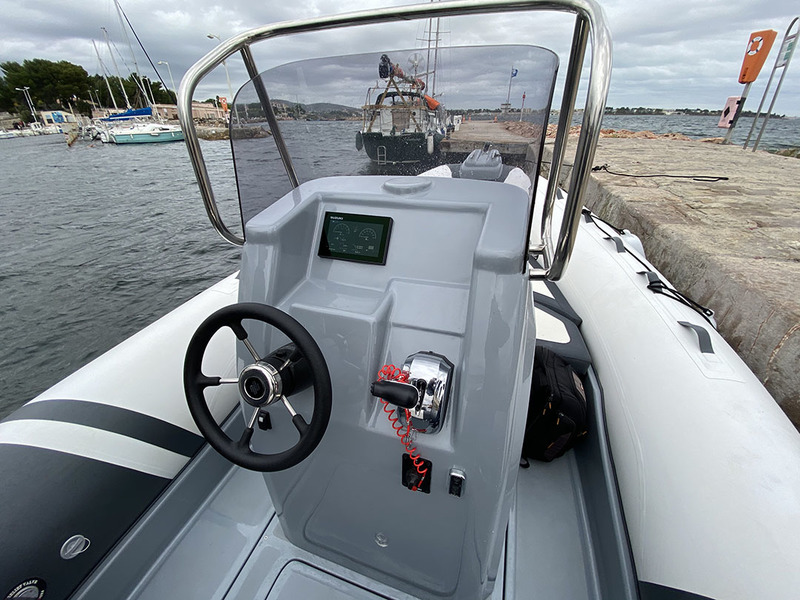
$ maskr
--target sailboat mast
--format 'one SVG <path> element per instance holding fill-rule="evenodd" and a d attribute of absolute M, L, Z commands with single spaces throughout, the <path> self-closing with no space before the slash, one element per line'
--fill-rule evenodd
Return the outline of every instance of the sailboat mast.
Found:
<path fill-rule="evenodd" d="M 429 19 L 428 24 L 427 30 L 428 34 L 427 39 L 427 53 L 425 67 L 425 86 L 426 94 L 429 89 L 429 76 L 431 71 L 430 67 L 431 41 L 432 43 L 431 37 L 433 26 L 433 19 Z"/>
<path fill-rule="evenodd" d="M 148 92 L 148 86 L 140 73 L 139 66 L 134 52 L 132 46 L 122 14 L 118 0 L 114 0 L 115 5 L 120 23 L 120 25 L 129 48 L 134 66 L 134 73 L 139 82 L 139 86 L 145 97 L 146 103 L 151 105 L 151 108 L 155 104 L 151 88 Z"/>
<path fill-rule="evenodd" d="M 106 74 L 106 68 L 100 56 L 99 52 L 97 48 L 94 40 L 92 40 L 92 43 L 97 55 L 98 60 L 100 64 L 103 78 L 106 84 L 115 110 L 118 110 L 118 107 Z"/>
<path fill-rule="evenodd" d="M 438 59 L 438 53 L 440 30 L 440 18 L 436 17 L 436 31 L 434 51 L 433 79 L 430 93 L 431 97 L 435 98 L 436 84 L 436 74 Z"/>
<path fill-rule="evenodd" d="M 110 42 L 107 31 L 104 27 L 101 27 L 102 32 L 103 31 L 109 52 L 111 56 L 112 61 L 119 80 L 126 103 L 127 109 L 132 109 L 129 99 L 126 92 L 122 78 L 112 51 Z"/>

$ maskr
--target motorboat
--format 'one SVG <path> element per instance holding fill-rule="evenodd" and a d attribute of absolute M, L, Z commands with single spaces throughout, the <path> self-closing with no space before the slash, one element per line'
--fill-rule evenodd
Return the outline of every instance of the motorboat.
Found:
<path fill-rule="evenodd" d="M 182 141 L 184 140 L 184 135 L 180 126 L 173 124 L 154 122 L 135 122 L 128 124 L 119 124 L 109 128 L 107 133 L 109 142 L 119 144 L 144 143 L 152 143 Z"/>
<path fill-rule="evenodd" d="M 95 119 L 92 125 L 91 139 L 98 138 L 104 143 L 128 144 L 137 143 L 151 143 L 183 141 L 184 137 L 182 129 L 179 125 L 161 122 L 153 118 L 153 112 L 151 106 L 139 109 L 131 109 L 99 119 Z"/>
<path fill-rule="evenodd" d="M 0 532 L 0 592 L 4 598 L 93 599 L 435 599 L 588 598 L 653 600 L 795 598 L 800 587 L 800 436 L 769 394 L 715 329 L 712 311 L 688 300 L 648 261 L 637 237 L 582 209 L 611 75 L 611 38 L 601 8 L 590 0 L 462 0 L 390 8 L 266 25 L 223 41 L 185 73 L 177 105 L 205 211 L 222 239 L 242 247 L 240 269 L 25 404 L 0 423 Z M 499 69 L 495 86 L 484 66 L 513 64 L 530 82 L 527 102 L 538 129 L 525 160 L 513 165 L 491 146 L 412 174 L 378 171 L 353 147 L 354 121 L 279 122 L 269 98 L 330 101 L 343 73 L 365 73 L 376 53 L 296 61 L 261 72 L 254 63 L 253 44 L 280 45 L 299 35 L 441 17 L 486 19 L 512 13 L 524 42 L 539 15 L 552 10 L 569 17 L 572 34 L 549 179 L 538 177 L 559 58 L 553 51 L 524 43 L 452 50 L 452 65 L 480 68 L 492 96 L 473 95 L 468 88 L 447 91 L 460 108 L 492 108 L 504 99 L 505 68 Z M 210 71 L 238 53 L 251 77 L 236 94 L 234 112 L 271 130 L 263 139 L 230 134 L 241 221 L 220 210 L 192 117 L 192 95 Z M 580 436 L 553 461 L 532 460 L 525 447 L 556 444 L 535 434 L 542 399 L 536 379 L 552 374 L 535 359 L 543 349 L 558 357 L 585 401 Z M 567 136 L 581 80 L 585 86 L 582 127 L 574 156 L 565 156 Z M 567 193 L 556 185 L 564 164 L 571 165 Z M 356 106 L 364 87 L 356 80 L 353 101 L 337 97 L 337 104 Z"/>

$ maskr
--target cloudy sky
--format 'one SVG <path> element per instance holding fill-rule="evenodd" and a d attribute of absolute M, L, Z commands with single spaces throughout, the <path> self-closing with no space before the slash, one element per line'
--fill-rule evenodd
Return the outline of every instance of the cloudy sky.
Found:
<path fill-rule="evenodd" d="M 727 97 L 741 94 L 738 74 L 750 32 L 773 28 L 779 35 L 758 81 L 754 84 L 746 107 L 756 110 L 784 34 L 792 19 L 800 14 L 798 0 L 674 0 L 665 3 L 648 0 L 612 0 L 603 4 L 614 42 L 614 66 L 608 105 L 623 106 L 722 108 Z M 244 30 L 271 23 L 375 7 L 411 3 L 400 0 L 303 0 L 296 2 L 257 2 L 242 0 L 121 0 L 122 6 L 154 62 L 168 61 L 176 86 L 187 69 L 218 43 L 209 33 L 224 39 Z M 87 0 L 83 3 L 48 0 L 0 0 L 0 61 L 21 61 L 32 58 L 69 61 L 83 66 L 91 75 L 101 71 L 90 40 L 103 41 L 103 26 L 130 67 L 132 61 L 112 0 Z M 563 15 L 542 16 L 527 15 L 523 18 L 500 16 L 489 19 L 449 19 L 441 25 L 443 42 L 448 45 L 514 43 L 529 43 L 551 47 L 565 64 L 573 20 Z M 301 58 L 422 46 L 423 24 L 413 22 L 375 28 L 330 32 L 313 39 L 304 35 L 289 45 L 273 43 L 255 54 L 261 70 Z M 775 111 L 800 117 L 800 51 L 788 71 Z M 224 72 L 220 68 L 195 93 L 197 99 L 229 94 Z M 233 59 L 228 63 L 234 91 L 247 80 L 241 60 Z M 155 77 L 140 51 L 136 57 L 146 76 Z M 99 44 L 104 62 L 110 63 L 104 44 Z M 164 81 L 171 87 L 169 73 L 162 67 Z M 487 70 L 507 67 L 487 64 Z"/>

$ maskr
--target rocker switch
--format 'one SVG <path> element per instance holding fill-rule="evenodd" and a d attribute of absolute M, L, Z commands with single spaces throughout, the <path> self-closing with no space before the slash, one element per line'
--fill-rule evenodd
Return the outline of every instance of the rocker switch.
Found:
<path fill-rule="evenodd" d="M 449 475 L 449 494 L 457 497 L 461 497 L 463 493 L 466 478 L 464 472 L 458 469 L 451 469 Z"/>

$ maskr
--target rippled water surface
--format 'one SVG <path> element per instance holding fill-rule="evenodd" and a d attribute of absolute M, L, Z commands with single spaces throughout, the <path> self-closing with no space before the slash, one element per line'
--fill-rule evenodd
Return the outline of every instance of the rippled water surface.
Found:
<path fill-rule="evenodd" d="M 60 135 L 0 140 L 0 299 L 0 377 L 3 383 L 0 398 L 0 417 L 237 268 L 238 250 L 222 241 L 209 227 L 183 143 L 121 146 L 77 144 L 68 150 Z M 230 168 L 227 144 L 210 142 L 204 146 L 212 173 Z M 233 197 L 233 188 L 218 190 L 221 196 Z"/>
<path fill-rule="evenodd" d="M 211 228 L 206 218 L 184 144 L 107 145 L 80 143 L 68 149 L 59 135 L 0 140 L 0 360 L 0 417 L 238 268 L 239 250 L 223 241 Z M 639 117 L 606 116 L 604 128 L 681 132 L 694 137 L 721 136 L 714 117 L 677 116 Z M 231 216 L 237 204 L 228 142 L 202 142 L 202 146 L 223 211 Z M 287 124 L 301 144 L 304 133 L 312 138 L 316 163 L 338 146 L 323 139 L 327 131 L 350 149 L 358 123 L 343 123 Z M 771 120 L 761 148 L 800 147 L 800 119 Z M 362 153 L 346 166 L 352 172 L 373 172 Z M 742 118 L 735 141 L 742 142 L 751 123 Z"/>

